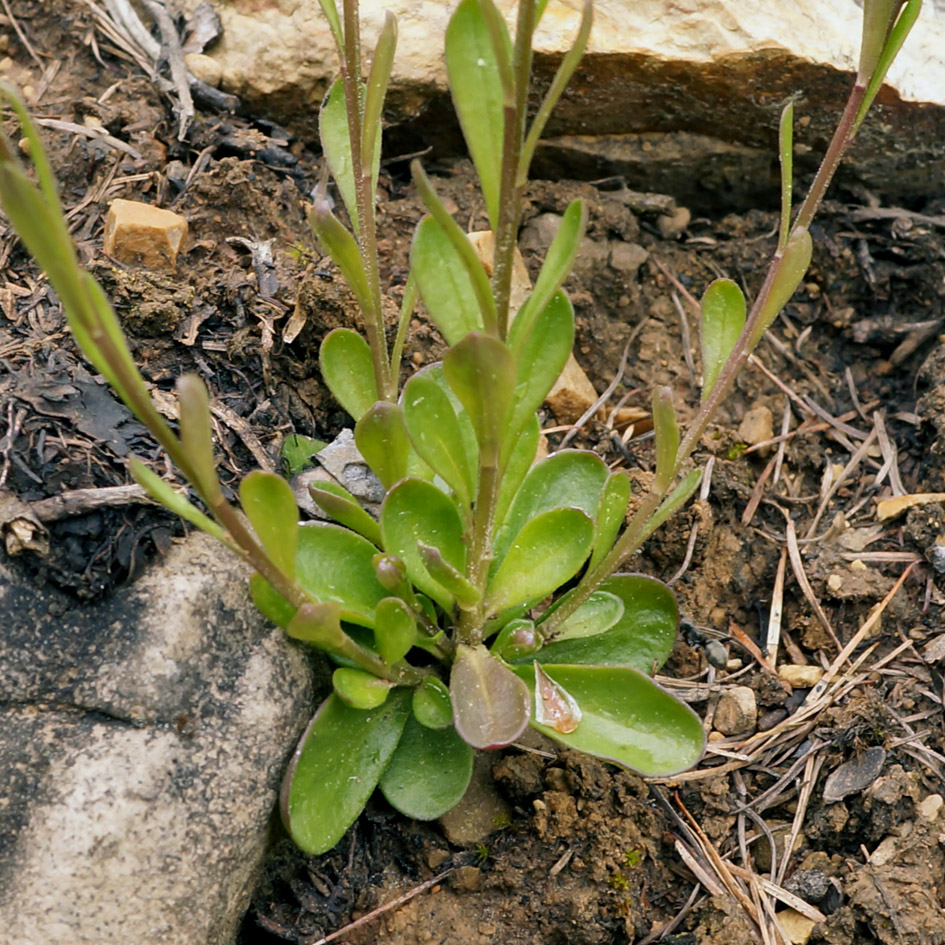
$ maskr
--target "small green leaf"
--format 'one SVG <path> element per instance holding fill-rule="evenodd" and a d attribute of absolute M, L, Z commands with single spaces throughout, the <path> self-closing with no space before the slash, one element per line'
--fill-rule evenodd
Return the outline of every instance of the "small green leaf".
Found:
<path fill-rule="evenodd" d="M 421 543 L 418 546 L 421 559 L 433 579 L 449 591 L 454 597 L 461 608 L 470 609 L 476 606 L 482 597 L 478 589 L 467 580 L 464 575 L 451 566 L 445 561 L 437 548 Z"/>
<path fill-rule="evenodd" d="M 515 317 L 520 326 L 514 334 L 513 352 L 518 354 L 531 333 L 534 322 L 551 301 L 569 274 L 583 238 L 587 219 L 587 212 L 582 200 L 576 199 L 570 204 L 564 214 L 559 227 L 546 256 L 532 292 Z"/>
<path fill-rule="evenodd" d="M 794 103 L 789 101 L 782 111 L 779 124 L 779 157 L 781 184 L 781 213 L 779 229 L 778 249 L 783 250 L 788 238 L 790 226 L 793 190 L 793 133 Z"/>
<path fill-rule="evenodd" d="M 295 575 L 299 512 L 295 497 L 289 484 L 278 475 L 255 470 L 249 473 L 242 481 L 240 487 L 241 505 L 271 562 L 289 579 L 294 579 Z"/>
<path fill-rule="evenodd" d="M 434 676 L 426 676 L 413 692 L 412 703 L 413 714 L 421 725 L 433 729 L 443 729 L 452 724 L 453 718 L 449 690 L 441 680 Z"/>
<path fill-rule="evenodd" d="M 343 61 L 344 57 L 344 39 L 342 26 L 334 0 L 319 0 L 319 4 L 329 24 L 335 43 L 339 58 Z"/>
<path fill-rule="evenodd" d="M 516 387 L 516 366 L 510 348 L 496 338 L 474 331 L 451 347 L 443 361 L 444 374 L 450 386 L 468 413 L 475 431 L 482 464 L 495 463 L 498 458 L 498 450 Z"/>
<path fill-rule="evenodd" d="M 475 748 L 486 749 L 500 747 L 514 741 L 521 735 L 529 720 L 529 690 L 516 675 L 496 659 L 483 646 L 471 647 L 460 643 L 451 672 L 450 691 L 456 730 L 467 743 Z"/>
<path fill-rule="evenodd" d="M 341 606 L 336 602 L 331 601 L 322 603 L 305 604 L 296 611 L 286 628 L 289 636 L 329 652 L 336 653 L 344 649 L 349 640 L 341 626 Z"/>
<path fill-rule="evenodd" d="M 410 581 L 424 594 L 436 601 L 444 610 L 449 611 L 453 604 L 453 595 L 432 578 L 420 555 L 419 544 L 429 545 L 437 548 L 445 561 L 459 573 L 465 574 L 466 554 L 463 524 L 460 510 L 454 500 L 433 484 L 418 479 L 404 479 L 392 488 L 382 505 L 380 524 L 385 549 L 390 553 L 399 556 L 405 564 Z"/>
<path fill-rule="evenodd" d="M 388 597 L 378 603 L 375 613 L 375 639 L 378 652 L 386 664 L 392 665 L 404 658 L 414 643 L 417 633 L 415 616 L 408 606 L 400 599 L 395 597 Z"/>
<path fill-rule="evenodd" d="M 333 689 L 340 699 L 348 705 L 356 709 L 367 710 L 378 708 L 385 703 L 394 684 L 389 681 L 379 678 L 370 673 L 360 669 L 339 666 L 332 674 Z"/>
<path fill-rule="evenodd" d="M 404 689 L 392 694 L 384 705 L 371 711 L 358 710 L 346 705 L 334 694 L 322 703 L 301 739 L 284 780 L 280 800 L 282 820 L 295 843 L 304 851 L 311 854 L 325 853 L 337 844 L 361 812 L 393 755 L 402 734 L 409 712 L 409 695 Z"/>
<path fill-rule="evenodd" d="M 680 439 L 671 389 L 666 386 L 654 389 L 652 407 L 655 438 L 656 468 L 653 486 L 654 491 L 661 492 L 667 488 L 672 480 Z"/>
<path fill-rule="evenodd" d="M 861 55 L 859 72 L 865 82 L 864 70 L 869 72 L 869 82 L 854 123 L 853 134 L 858 129 L 882 85 L 889 67 L 898 54 L 905 40 L 915 23 L 921 10 L 922 0 L 907 0 L 897 6 L 897 15 L 888 22 L 885 38 L 880 54 L 876 58 L 873 50 Z M 867 44 L 867 24 L 864 20 L 864 48 Z M 869 27 L 874 30 L 878 27 L 874 17 Z M 880 0 L 880 6 L 886 1 Z"/>
<path fill-rule="evenodd" d="M 646 523 L 644 529 L 641 541 L 646 539 L 685 504 L 698 486 L 702 475 L 701 468 L 690 471 L 663 502 Z"/>
<path fill-rule="evenodd" d="M 399 743 L 379 783 L 380 790 L 391 805 L 405 816 L 420 820 L 432 820 L 441 816 L 453 808 L 463 796 L 469 783 L 473 768 L 474 752 L 452 727 L 436 730 L 422 725 L 415 719 L 409 716 Z"/>
<path fill-rule="evenodd" d="M 519 320 L 513 321 L 508 342 L 516 354 L 517 367 L 514 405 L 504 438 L 502 455 L 507 457 L 514 448 L 517 436 L 540 406 L 560 375 L 571 353 L 574 339 L 574 312 L 568 297 L 560 290 L 539 315 L 533 329 L 523 341 L 519 342 Z"/>
<path fill-rule="evenodd" d="M 579 724 L 570 734 L 542 724 L 533 716 L 532 725 L 542 733 L 567 746 L 635 771 L 645 776 L 668 776 L 691 767 L 701 758 L 705 745 L 705 736 L 698 716 L 637 670 L 624 666 L 591 666 L 551 665 L 544 663 L 542 667 L 547 676 L 566 691 L 580 708 L 582 716 Z M 536 686 L 534 666 L 514 666 L 515 672 L 534 694 Z"/>
<path fill-rule="evenodd" d="M 314 204 L 307 216 L 310 224 L 317 238 L 337 266 L 357 298 L 360 307 L 363 312 L 374 312 L 374 300 L 357 243 L 354 237 L 334 215 L 325 195 L 317 188 Z"/>
<path fill-rule="evenodd" d="M 474 494 L 478 461 L 475 439 L 472 444 L 474 451 L 471 455 L 458 418 L 448 395 L 429 371 L 418 373 L 407 382 L 403 395 L 403 411 L 408 433 L 419 456 L 448 484 L 464 507 L 469 508 Z"/>
<path fill-rule="evenodd" d="M 388 592 L 377 580 L 372 561 L 377 549 L 371 542 L 345 528 L 330 524 L 314 523 L 300 526 L 298 537 L 299 541 L 296 566 L 298 583 L 317 601 L 334 601 L 342 606 L 342 619 L 368 627 L 374 627 L 374 611 L 380 600 L 388 596 Z"/>
<path fill-rule="evenodd" d="M 616 624 L 624 614 L 624 601 L 611 592 L 598 590 L 592 594 L 584 603 L 559 626 L 554 635 L 554 641 L 580 639 L 604 633 Z M 553 642 L 550 638 L 547 642 Z"/>
<path fill-rule="evenodd" d="M 744 327 L 746 315 L 746 303 L 743 293 L 737 284 L 727 279 L 719 279 L 711 283 L 702 297 L 701 343 L 703 368 L 703 379 L 702 400 L 706 398 L 713 388 L 721 370 L 728 359 Z"/>
<path fill-rule="evenodd" d="M 559 637 L 549 642 L 532 658 L 542 663 L 596 665 L 628 665 L 649 674 L 664 663 L 673 647 L 678 625 L 678 609 L 675 597 L 667 586 L 654 578 L 642 575 L 620 574 L 607 579 L 596 593 L 564 623 L 565 629 L 569 625 L 598 594 L 616 597 L 622 605 L 621 616 L 605 631 L 594 635 L 565 639 Z"/>
<path fill-rule="evenodd" d="M 499 568 L 489 582 L 486 597 L 486 610 L 488 614 L 498 613 L 509 607 L 550 594 L 575 575 L 588 556 L 593 540 L 594 528 L 592 520 L 578 508 L 559 508 L 544 512 L 527 522 L 515 538 Z"/>
<path fill-rule="evenodd" d="M 291 434 L 285 438 L 281 452 L 287 475 L 293 476 L 314 465 L 313 458 L 321 449 L 328 445 L 325 441 L 298 434 Z"/>
<path fill-rule="evenodd" d="M 384 101 L 390 77 L 397 40 L 397 18 L 389 11 L 385 11 L 384 23 L 374 51 L 367 83 L 364 108 L 364 124 L 361 143 L 362 161 L 365 168 L 372 167 L 372 194 L 376 191 L 379 162 L 382 127 L 381 119 Z"/>
<path fill-rule="evenodd" d="M 363 509 L 355 497 L 343 487 L 336 483 L 325 481 L 319 481 L 309 486 L 309 494 L 320 509 L 339 523 L 363 536 L 380 548 L 381 540 L 379 527 L 375 519 Z"/>
<path fill-rule="evenodd" d="M 525 524 L 541 513 L 556 508 L 573 507 L 583 511 L 593 520 L 597 514 L 603 487 L 609 474 L 606 465 L 594 452 L 577 450 L 562 450 L 551 455 L 533 465 L 526 475 L 508 511 L 503 517 L 503 524 L 496 537 L 493 550 L 495 570 L 503 560 L 508 549 Z"/>
<path fill-rule="evenodd" d="M 754 348 L 780 312 L 793 295 L 809 267 L 812 254 L 812 240 L 808 229 L 803 227 L 795 227 L 789 237 L 776 271 L 771 288 L 749 340 L 749 348 Z"/>
<path fill-rule="evenodd" d="M 296 608 L 287 601 L 258 573 L 252 573 L 249 583 L 250 594 L 254 604 L 261 613 L 279 627 L 287 629 L 296 613 Z"/>
<path fill-rule="evenodd" d="M 535 626 L 534 621 L 527 619 L 512 619 L 501 629 L 489 650 L 506 662 L 516 661 L 530 656 L 539 650 L 542 645 L 542 639 Z"/>
<path fill-rule="evenodd" d="M 358 421 L 355 428 L 355 441 L 359 451 L 386 489 L 407 475 L 410 444 L 401 406 L 380 400 L 371 406 Z"/>
<path fill-rule="evenodd" d="M 137 483 L 142 486 L 150 496 L 168 509 L 225 544 L 231 544 L 224 530 L 218 524 L 203 513 L 184 496 L 176 492 L 173 488 L 137 459 L 131 459 L 129 465 L 130 472 Z"/>
<path fill-rule="evenodd" d="M 191 373 L 178 378 L 176 385 L 179 407 L 179 425 L 181 445 L 190 462 L 196 478 L 194 485 L 210 502 L 218 501 L 222 496 L 217 476 L 213 450 L 211 417 L 209 407 L 209 397 L 206 387 L 200 378 Z"/>
<path fill-rule="evenodd" d="M 371 352 L 367 342 L 360 334 L 349 329 L 338 328 L 326 335 L 321 344 L 319 358 L 323 379 L 337 401 L 357 422 L 379 398 L 376 383 Z"/>
<path fill-rule="evenodd" d="M 588 565 L 589 570 L 593 569 L 611 549 L 625 520 L 631 490 L 629 478 L 625 472 L 615 471 L 609 475 L 602 491 L 596 519 L 596 529 L 594 547 Z"/>
<path fill-rule="evenodd" d="M 537 415 L 533 413 L 511 447 L 511 451 L 505 463 L 496 504 L 495 521 L 500 523 L 505 521 L 508 511 L 526 476 L 535 461 L 541 434 L 540 424 Z"/>
<path fill-rule="evenodd" d="M 504 129 L 504 98 L 500 70 L 489 28 L 480 8 L 480 0 L 462 0 L 450 20 L 446 33 L 446 59 L 449 84 L 455 109 L 480 180 L 493 231 L 498 227 L 501 171 Z M 511 63 L 511 43 L 505 30 L 503 59 Z M 481 0 L 491 4 L 493 0 Z"/>

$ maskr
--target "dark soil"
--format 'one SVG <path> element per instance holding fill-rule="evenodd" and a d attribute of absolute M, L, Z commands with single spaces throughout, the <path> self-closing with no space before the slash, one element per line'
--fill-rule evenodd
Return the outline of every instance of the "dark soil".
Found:
<path fill-rule="evenodd" d="M 697 625 L 762 646 L 789 520 L 796 530 L 810 588 L 841 645 L 848 641 L 912 560 L 917 563 L 853 659 L 872 648 L 843 693 L 794 729 L 787 722 L 807 693 L 771 675 L 736 641 L 731 673 L 708 671 L 701 647 L 680 641 L 665 671 L 707 719 L 731 685 L 750 686 L 773 740 L 758 755 L 748 734 L 717 741 L 697 771 L 660 785 L 550 746 L 496 753 L 491 771 L 503 811 L 492 834 L 467 849 L 451 845 L 438 825 L 409 822 L 376 800 L 334 853 L 304 858 L 280 837 L 241 933 L 241 943 L 311 942 L 437 876 L 420 895 L 349 934 L 353 942 L 649 943 L 677 915 L 662 941 L 679 945 L 760 941 L 747 905 L 715 879 L 708 846 L 742 869 L 793 891 L 827 916 L 810 939 L 835 945 L 945 942 L 945 864 L 938 829 L 919 813 L 928 796 L 941 791 L 945 746 L 941 634 L 945 516 L 939 504 L 917 506 L 903 518 L 878 523 L 875 501 L 899 491 L 918 493 L 945 490 L 945 349 L 940 345 L 945 289 L 945 239 L 928 218 L 944 211 L 933 204 L 881 216 L 882 194 L 835 194 L 815 226 L 815 256 L 806 280 L 757 354 L 761 367 L 747 368 L 706 442 L 700 460 L 716 457 L 710 491 L 653 539 L 633 567 L 669 580 L 693 554 L 676 587 L 683 612 Z M 12 37 L 7 77 L 33 88 L 36 115 L 80 123 L 92 116 L 140 157 L 70 133 L 44 131 L 82 257 L 111 296 L 145 377 L 169 411 L 175 377 L 196 371 L 212 390 L 223 479 L 228 489 L 259 464 L 278 466 L 282 440 L 292 432 L 330 440 L 347 422 L 320 382 L 316 347 L 327 330 L 356 320 L 352 296 L 314 243 L 303 214 L 321 162 L 314 142 L 297 140 L 260 116 L 202 112 L 180 143 L 170 103 L 99 35 L 97 62 L 87 7 L 79 3 L 14 1 L 11 6 L 45 62 L 62 62 L 44 76 Z M 629 340 L 629 364 L 614 397 L 645 412 L 654 383 L 672 386 L 683 421 L 698 401 L 697 381 L 684 356 L 683 328 L 695 340 L 696 322 L 681 293 L 699 294 L 720 273 L 756 289 L 775 241 L 776 207 L 693 221 L 672 240 L 661 237 L 656 210 L 673 204 L 631 194 L 634 181 L 581 182 L 536 180 L 529 189 L 526 222 L 583 196 L 590 210 L 589 248 L 567 285 L 578 314 L 577 358 L 599 391 L 610 383 Z M 0 497 L 11 492 L 28 507 L 65 491 L 127 485 L 126 458 L 133 453 L 172 477 L 156 444 L 84 363 L 67 331 L 58 301 L 8 230 L 0 248 Z M 15 558 L 38 582 L 51 582 L 86 600 L 110 594 L 183 532 L 177 519 L 149 505 L 124 504 L 46 520 L 49 537 Z M 175 209 L 191 223 L 191 243 L 171 274 L 121 265 L 102 255 L 103 216 L 115 196 Z M 400 301 L 411 234 L 421 210 L 404 161 L 392 159 L 382 170 L 379 222 L 391 312 Z M 780 662 L 830 665 L 838 649 L 786 564 Z M 485 229 L 483 205 L 466 160 L 431 166 L 463 225 Z M 619 445 L 603 420 L 595 419 L 575 441 L 644 476 L 652 461 L 650 440 L 639 436 Z M 760 406 L 801 433 L 788 441 L 774 483 L 770 451 L 745 452 L 743 417 Z M 878 745 L 887 753 L 872 785 L 831 804 L 822 798 L 828 774 Z M 442 349 L 436 332 L 419 317 L 412 323 L 405 372 L 436 358 Z M 637 271 L 613 267 L 613 248 L 636 243 L 650 254 Z M 902 847 L 889 865 L 864 861 L 891 835 Z M 879 431 L 838 489 L 829 484 L 877 426 Z M 272 240 L 273 271 L 259 265 L 251 246 Z M 783 868 L 785 839 L 797 821 L 798 836 Z M 525 251 L 533 276 L 541 256 Z"/>

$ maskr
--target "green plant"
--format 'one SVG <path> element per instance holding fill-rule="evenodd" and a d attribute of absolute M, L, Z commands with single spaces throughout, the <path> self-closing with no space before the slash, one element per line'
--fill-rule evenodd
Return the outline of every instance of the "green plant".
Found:
<path fill-rule="evenodd" d="M 322 146 L 350 220 L 350 229 L 333 214 L 323 179 L 309 217 L 315 233 L 349 283 L 363 312 L 364 336 L 348 328 L 330 332 L 319 351 L 324 380 L 356 422 L 355 442 L 388 492 L 376 521 L 340 486 L 319 485 L 311 495 L 336 524 L 299 524 L 294 493 L 280 476 L 253 471 L 240 486 L 242 513 L 225 498 L 215 471 L 207 391 L 193 375 L 178 381 L 179 429 L 175 435 L 151 401 L 101 287 L 78 264 L 35 127 L 14 92 L 5 88 L 28 143 L 39 186 L 32 184 L 7 137 L 0 140 L 0 198 L 12 223 L 57 290 L 75 336 L 86 355 L 151 431 L 201 498 L 204 512 L 134 459 L 131 473 L 154 497 L 243 557 L 255 569 L 249 586 L 257 606 L 292 637 L 323 649 L 334 663 L 333 690 L 307 727 L 285 778 L 281 801 L 284 822 L 301 848 L 318 853 L 335 845 L 378 786 L 393 806 L 409 816 L 432 819 L 450 809 L 466 791 L 475 750 L 508 745 L 530 724 L 563 744 L 647 774 L 667 774 L 695 764 L 704 747 L 699 719 L 649 678 L 672 648 L 679 618 L 670 589 L 652 578 L 616 572 L 651 534 L 688 500 L 700 478 L 689 457 L 741 366 L 804 275 L 812 252 L 808 226 L 828 183 L 916 15 L 921 0 L 867 0 L 860 72 L 812 191 L 791 223 L 791 107 L 782 117 L 783 214 L 776 253 L 750 313 L 736 284 L 718 279 L 703 295 L 702 347 L 705 381 L 700 409 L 681 438 L 669 389 L 654 392 L 655 462 L 653 485 L 626 523 L 630 481 L 589 452 L 566 450 L 534 463 L 540 434 L 536 413 L 573 348 L 574 317 L 563 285 L 582 239 L 586 214 L 579 200 L 568 208 L 531 293 L 516 314 L 510 305 L 512 270 L 529 163 L 545 124 L 582 54 L 591 27 L 591 3 L 585 1 L 579 33 L 529 125 L 527 118 L 533 34 L 548 0 L 519 0 L 514 38 L 491 0 L 460 0 L 446 33 L 446 57 L 453 100 L 478 174 L 495 241 L 492 279 L 418 163 L 411 170 L 429 214 L 417 224 L 399 326 L 389 347 L 382 312 L 374 201 L 380 154 L 382 108 L 396 43 L 396 22 L 388 15 L 366 77 L 362 76 L 357 0 L 321 0 L 341 59 L 341 78 L 330 88 L 319 117 Z M 397 389 L 406 328 L 419 297 L 450 347 L 441 364 L 425 367 Z M 300 469 L 318 443 L 296 437 L 287 462 Z"/>

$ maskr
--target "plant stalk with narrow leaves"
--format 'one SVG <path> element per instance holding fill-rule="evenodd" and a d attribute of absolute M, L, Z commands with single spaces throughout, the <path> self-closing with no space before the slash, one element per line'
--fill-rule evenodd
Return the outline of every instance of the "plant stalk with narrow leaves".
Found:
<path fill-rule="evenodd" d="M 782 217 L 777 249 L 750 313 L 738 286 L 724 278 L 710 285 L 702 300 L 703 402 L 681 437 L 669 389 L 654 391 L 655 464 L 652 485 L 626 522 L 631 483 L 590 451 L 563 450 L 538 461 L 539 408 L 572 353 L 574 312 L 563 288 L 583 237 L 587 215 L 580 200 L 568 206 L 532 290 L 516 312 L 512 280 L 528 169 L 544 127 L 587 46 L 592 20 L 590 0 L 583 4 L 577 36 L 529 122 L 532 42 L 548 0 L 519 0 L 513 36 L 493 0 L 460 0 L 445 32 L 446 64 L 453 101 L 476 170 L 494 239 L 492 259 L 484 260 L 443 204 L 419 163 L 412 164 L 413 180 L 428 212 L 415 229 L 400 319 L 390 347 L 383 313 L 375 204 L 381 145 L 381 118 L 397 40 L 396 20 L 388 14 L 364 77 L 357 0 L 320 0 L 337 47 L 340 71 L 321 108 L 319 126 L 324 156 L 347 214 L 347 225 L 334 214 L 324 174 L 308 215 L 315 234 L 348 282 L 360 306 L 363 332 L 336 328 L 321 341 L 320 360 L 324 382 L 354 421 L 357 447 L 387 492 L 376 520 L 340 485 L 319 483 L 310 493 L 330 522 L 301 523 L 289 483 L 275 474 L 253 471 L 240 484 L 240 510 L 226 499 L 216 475 L 207 390 L 194 375 L 178 381 L 179 423 L 175 434 L 152 403 L 103 291 L 79 266 L 36 129 L 12 88 L 3 87 L 29 144 L 38 185 L 33 183 L 6 136 L 0 139 L 0 201 L 23 242 L 51 278 L 82 351 L 159 441 L 204 504 L 203 511 L 134 459 L 130 471 L 152 496 L 232 549 L 253 567 L 250 589 L 257 607 L 292 637 L 323 650 L 334 664 L 333 690 L 311 719 L 284 779 L 281 804 L 284 822 L 298 845 L 311 852 L 330 850 L 354 821 L 377 786 L 396 809 L 418 819 L 436 818 L 454 806 L 467 788 L 475 751 L 511 744 L 529 724 L 563 744 L 648 775 L 666 775 L 696 764 L 705 746 L 700 719 L 650 678 L 671 652 L 679 619 L 670 589 L 652 577 L 618 572 L 653 532 L 688 500 L 700 481 L 690 456 L 737 374 L 807 270 L 811 253 L 809 226 L 825 190 L 918 13 L 920 0 L 865 0 L 862 58 L 853 91 L 812 189 L 791 221 L 791 106 L 781 119 Z M 441 363 L 425 366 L 398 388 L 406 330 L 419 299 L 449 347 Z"/>

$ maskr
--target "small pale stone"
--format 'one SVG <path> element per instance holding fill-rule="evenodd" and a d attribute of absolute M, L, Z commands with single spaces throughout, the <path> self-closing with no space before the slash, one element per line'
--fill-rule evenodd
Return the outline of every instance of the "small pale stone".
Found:
<path fill-rule="evenodd" d="M 788 683 L 794 688 L 810 688 L 817 684 L 824 675 L 824 671 L 821 667 L 809 665 L 783 664 L 778 669 L 778 677 Z"/>
<path fill-rule="evenodd" d="M 657 217 L 657 229 L 664 240 L 677 240 L 689 224 L 691 217 L 691 211 L 685 207 L 679 207 L 671 214 L 665 214 Z"/>
<path fill-rule="evenodd" d="M 219 87 L 223 76 L 223 68 L 217 61 L 209 56 L 199 53 L 190 53 L 184 56 L 186 67 L 195 78 L 215 88 Z"/>
<path fill-rule="evenodd" d="M 609 264 L 611 268 L 630 278 L 632 278 L 647 259 L 649 255 L 648 251 L 639 244 L 615 241 L 610 244 Z"/>
<path fill-rule="evenodd" d="M 882 866 L 888 864 L 896 857 L 898 850 L 898 838 L 891 836 L 886 836 L 874 850 L 869 858 L 870 865 L 875 866 Z"/>
<path fill-rule="evenodd" d="M 827 581 L 828 588 L 832 591 L 837 592 L 842 588 L 843 584 L 842 577 L 838 574 L 834 573 L 829 575 Z"/>
<path fill-rule="evenodd" d="M 771 411 L 767 406 L 757 405 L 747 411 L 738 428 L 738 439 L 742 442 L 752 446 L 773 438 L 773 416 Z"/>
<path fill-rule="evenodd" d="M 939 794 L 930 794 L 916 805 L 916 813 L 918 817 L 931 822 L 936 820 L 939 816 L 945 803 L 945 799 Z"/>
<path fill-rule="evenodd" d="M 726 735 L 735 735 L 747 733 L 754 729 L 757 721 L 757 708 L 754 690 L 744 686 L 737 686 L 724 691 L 719 701 L 714 718 L 714 726 L 720 732 Z"/>
<path fill-rule="evenodd" d="M 151 268 L 173 268 L 188 231 L 187 221 L 179 214 L 140 202 L 117 198 L 111 202 L 106 221 L 103 252 L 123 262 L 139 263 Z"/>
<path fill-rule="evenodd" d="M 777 919 L 788 940 L 794 945 L 806 945 L 810 938 L 816 923 L 811 919 L 792 909 L 789 908 L 777 913 Z"/>

